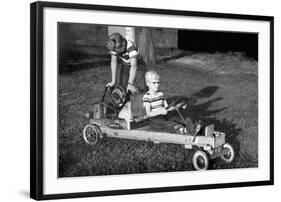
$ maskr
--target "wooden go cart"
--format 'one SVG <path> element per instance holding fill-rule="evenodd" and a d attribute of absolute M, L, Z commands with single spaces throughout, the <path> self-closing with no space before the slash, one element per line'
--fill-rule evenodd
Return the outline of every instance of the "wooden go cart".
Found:
<path fill-rule="evenodd" d="M 109 105 L 103 102 L 105 93 L 103 96 L 102 102 L 95 104 L 94 103 L 92 115 L 88 115 L 89 121 L 88 125 L 85 126 L 83 130 L 83 137 L 86 143 L 93 145 L 97 144 L 100 139 L 111 137 L 112 138 L 118 138 L 135 140 L 148 141 L 156 143 L 167 143 L 183 145 L 187 149 L 191 149 L 195 151 L 192 158 L 192 164 L 195 170 L 205 170 L 209 168 L 209 160 L 220 158 L 226 163 L 232 163 L 235 157 L 235 152 L 233 148 L 230 144 L 225 142 L 225 133 L 214 130 L 214 125 L 209 125 L 201 129 L 198 135 L 186 134 L 181 134 L 151 130 L 150 126 L 144 111 L 141 113 L 134 113 L 136 105 L 140 104 L 142 109 L 142 96 L 131 96 L 129 100 L 123 97 L 121 90 L 111 90 L 110 98 L 112 102 Z M 168 105 L 167 109 L 171 108 L 175 109 L 185 124 L 185 122 L 179 109 L 187 107 L 186 99 L 178 99 Z"/>

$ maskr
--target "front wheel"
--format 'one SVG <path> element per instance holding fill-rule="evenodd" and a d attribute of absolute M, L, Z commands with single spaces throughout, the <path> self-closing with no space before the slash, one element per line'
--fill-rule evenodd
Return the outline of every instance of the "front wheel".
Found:
<path fill-rule="evenodd" d="M 231 163 L 234 159 L 235 157 L 235 153 L 234 149 L 230 144 L 226 143 L 223 146 L 223 155 L 221 157 L 222 160 L 227 163 Z"/>
<path fill-rule="evenodd" d="M 194 154 L 192 160 L 193 166 L 195 170 L 207 170 L 209 167 L 209 159 L 207 155 L 204 151 L 200 150 L 197 150 Z"/>
<path fill-rule="evenodd" d="M 86 143 L 91 144 L 89 145 L 93 145 L 97 144 L 99 138 L 101 134 L 101 131 L 98 125 L 94 124 L 90 124 L 92 125 L 86 125 L 83 130 L 83 137 Z"/>

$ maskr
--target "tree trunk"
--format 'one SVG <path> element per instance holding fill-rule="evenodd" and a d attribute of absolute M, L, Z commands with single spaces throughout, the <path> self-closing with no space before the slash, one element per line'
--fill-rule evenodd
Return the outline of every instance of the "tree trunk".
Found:
<path fill-rule="evenodd" d="M 152 37 L 152 33 L 150 29 L 148 28 L 142 28 L 139 34 L 139 41 L 138 45 L 139 51 L 142 56 L 145 63 L 148 64 L 155 64 L 156 62 L 156 58 L 153 41 Z"/>

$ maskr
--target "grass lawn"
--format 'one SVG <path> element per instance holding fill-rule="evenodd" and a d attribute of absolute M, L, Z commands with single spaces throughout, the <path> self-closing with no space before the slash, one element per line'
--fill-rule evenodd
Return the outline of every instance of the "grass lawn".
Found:
<path fill-rule="evenodd" d="M 228 166 L 219 160 L 214 161 L 211 169 L 241 168 L 258 167 L 258 89 L 257 62 L 250 59 L 239 53 L 217 53 L 211 54 L 199 53 L 168 61 L 149 67 L 159 72 L 161 77 L 161 89 L 167 97 L 181 95 L 192 99 L 189 107 L 185 114 L 196 120 L 201 119 L 204 124 L 215 123 L 215 130 L 226 132 L 226 141 L 232 144 L 236 152 L 236 160 Z M 85 143 L 82 136 L 82 131 L 88 120 L 83 115 L 90 110 L 93 102 L 98 102 L 101 98 L 105 84 L 111 80 L 110 66 L 101 66 L 83 70 L 59 75 L 59 97 L 58 101 L 59 111 L 59 129 L 58 133 L 59 147 L 59 177 L 79 176 L 158 172 L 192 170 L 191 160 L 192 150 L 186 150 L 181 146 L 170 144 L 155 144 L 141 141 L 114 139 L 107 138 L 95 146 L 90 146 Z"/>

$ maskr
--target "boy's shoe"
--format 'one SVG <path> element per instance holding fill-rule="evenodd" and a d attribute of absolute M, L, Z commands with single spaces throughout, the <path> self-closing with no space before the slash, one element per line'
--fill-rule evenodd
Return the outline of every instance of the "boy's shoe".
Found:
<path fill-rule="evenodd" d="M 195 130 L 195 135 L 197 135 L 201 129 L 202 125 L 202 121 L 200 120 L 196 123 Z"/>
<path fill-rule="evenodd" d="M 185 135 L 187 134 L 187 128 L 186 127 L 183 127 L 179 128 L 179 130 L 180 134 Z"/>
<path fill-rule="evenodd" d="M 181 134 L 180 131 L 181 126 L 180 125 L 176 125 L 175 124 L 174 129 L 177 134 Z"/>
<path fill-rule="evenodd" d="M 187 131 L 186 127 L 182 127 L 182 125 L 178 125 L 174 126 L 174 128 L 175 129 L 177 134 L 183 134 L 181 135 L 187 134 Z"/>

